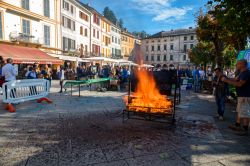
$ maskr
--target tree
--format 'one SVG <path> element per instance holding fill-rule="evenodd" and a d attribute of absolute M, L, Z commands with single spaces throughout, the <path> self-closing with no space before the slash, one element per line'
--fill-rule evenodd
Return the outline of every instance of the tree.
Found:
<path fill-rule="evenodd" d="M 196 46 L 192 48 L 189 52 L 190 61 L 195 64 L 198 65 L 203 64 L 201 65 L 205 66 L 209 63 L 214 62 L 215 57 L 214 56 L 214 47 L 212 43 L 210 42 L 199 42 Z"/>
<path fill-rule="evenodd" d="M 142 39 L 146 38 L 147 37 L 151 35 L 147 34 L 147 32 L 143 30 L 143 31 L 138 32 L 136 31 L 132 32 L 133 35 Z"/>
<path fill-rule="evenodd" d="M 206 42 L 210 43 L 210 41 L 213 45 L 215 57 L 215 61 L 216 65 L 220 66 L 224 66 L 223 65 L 222 53 L 224 49 L 224 44 L 223 39 L 225 35 L 227 32 L 226 31 L 218 22 L 213 16 L 209 14 L 206 14 L 204 15 L 201 10 L 200 13 L 197 18 L 197 24 L 198 26 L 196 31 L 197 37 L 199 42 Z"/>
<path fill-rule="evenodd" d="M 120 18 L 118 22 L 118 26 L 123 29 L 124 28 L 123 24 L 124 24 L 122 19 Z"/>
<path fill-rule="evenodd" d="M 208 1 L 208 5 L 210 8 L 209 14 L 213 15 L 221 26 L 223 26 L 227 31 L 227 36 L 224 40 L 225 44 L 233 46 L 237 51 L 242 50 L 244 49 L 246 44 L 247 38 L 250 34 L 250 1 L 248 0 L 210 0 L 212 1 Z"/>
<path fill-rule="evenodd" d="M 116 25 L 118 20 L 117 19 L 113 11 L 108 8 L 110 7 L 105 7 L 103 13 L 104 17 L 106 18 L 114 24 Z"/>

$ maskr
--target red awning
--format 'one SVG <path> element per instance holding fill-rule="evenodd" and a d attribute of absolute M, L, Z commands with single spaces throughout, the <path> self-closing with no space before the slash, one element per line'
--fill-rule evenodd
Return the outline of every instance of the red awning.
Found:
<path fill-rule="evenodd" d="M 24 47 L 13 45 L 4 44 L 0 44 L 0 56 L 4 57 L 3 58 L 3 59 L 12 58 L 14 62 L 14 63 L 21 64 L 32 64 L 36 63 L 41 64 L 60 64 L 64 63 L 60 60 L 53 57 L 38 49 L 34 48 Z"/>

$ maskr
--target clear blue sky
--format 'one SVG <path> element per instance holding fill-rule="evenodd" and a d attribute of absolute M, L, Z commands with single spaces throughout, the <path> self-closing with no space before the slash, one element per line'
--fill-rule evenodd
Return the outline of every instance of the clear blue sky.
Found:
<path fill-rule="evenodd" d="M 193 27 L 195 26 L 195 17 L 194 15 L 198 12 L 201 7 L 204 8 L 207 0 L 80 0 L 85 3 L 91 3 L 89 4 L 102 14 L 104 7 L 108 6 L 112 10 L 113 10 L 117 17 L 123 19 L 124 25 L 130 32 L 136 31 L 140 31 L 145 30 L 148 34 L 153 34 L 163 30 L 168 30 L 173 29 Z"/>

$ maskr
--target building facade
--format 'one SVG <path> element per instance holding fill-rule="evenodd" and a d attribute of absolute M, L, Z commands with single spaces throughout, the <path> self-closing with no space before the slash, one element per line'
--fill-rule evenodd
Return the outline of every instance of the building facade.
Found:
<path fill-rule="evenodd" d="M 86 8 L 76 1 L 74 0 L 62 0 L 61 18 L 62 40 L 62 49 L 64 52 L 64 54 L 73 54 L 82 57 L 87 56 L 87 55 L 90 50 L 91 45 L 90 44 L 90 29 L 91 23 L 90 25 L 91 12 L 86 9 Z"/>
<path fill-rule="evenodd" d="M 17 44 L 21 46 L 25 46 L 39 48 L 44 51 L 50 53 L 56 53 L 61 50 L 60 25 L 60 0 L 18 0 L 12 1 L 6 0 L 2 0 L 0 3 L 0 38 L 1 42 L 9 42 L 9 44 Z"/>
<path fill-rule="evenodd" d="M 121 58 L 122 58 L 121 55 L 121 29 L 117 26 L 116 26 L 113 24 L 111 24 L 111 57 L 116 59 Z"/>
<path fill-rule="evenodd" d="M 129 59 L 129 58 L 133 53 L 133 51 L 135 43 L 135 37 L 126 30 L 125 30 L 121 32 L 121 49 L 122 57 L 125 59 Z"/>
<path fill-rule="evenodd" d="M 148 64 L 157 65 L 161 65 L 165 64 L 168 65 L 173 64 L 176 66 L 184 66 L 189 65 L 190 61 L 189 57 L 188 56 L 188 50 L 193 48 L 197 43 L 197 41 L 195 29 L 190 28 L 188 29 L 182 29 L 167 31 L 163 31 L 153 35 L 147 38 L 142 40 L 141 48 L 144 58 L 144 62 Z"/>
<path fill-rule="evenodd" d="M 102 28 L 101 34 L 102 36 L 102 40 L 101 51 L 102 49 L 101 53 L 103 57 L 107 57 L 110 58 L 111 56 L 111 25 L 110 21 L 109 21 L 104 17 L 103 16 L 101 20 Z"/>

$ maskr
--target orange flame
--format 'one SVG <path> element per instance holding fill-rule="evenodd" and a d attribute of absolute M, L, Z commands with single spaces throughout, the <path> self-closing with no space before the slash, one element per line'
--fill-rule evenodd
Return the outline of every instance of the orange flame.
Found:
<path fill-rule="evenodd" d="M 161 113 L 165 113 L 170 111 L 172 107 L 172 104 L 170 100 L 166 98 L 166 96 L 160 94 L 155 81 L 152 74 L 145 70 L 138 70 L 136 73 L 138 79 L 138 83 L 136 87 L 135 93 L 133 95 L 131 101 L 128 101 L 128 97 L 127 100 L 125 97 L 125 101 L 130 110 L 140 111 L 142 112 Z"/>

